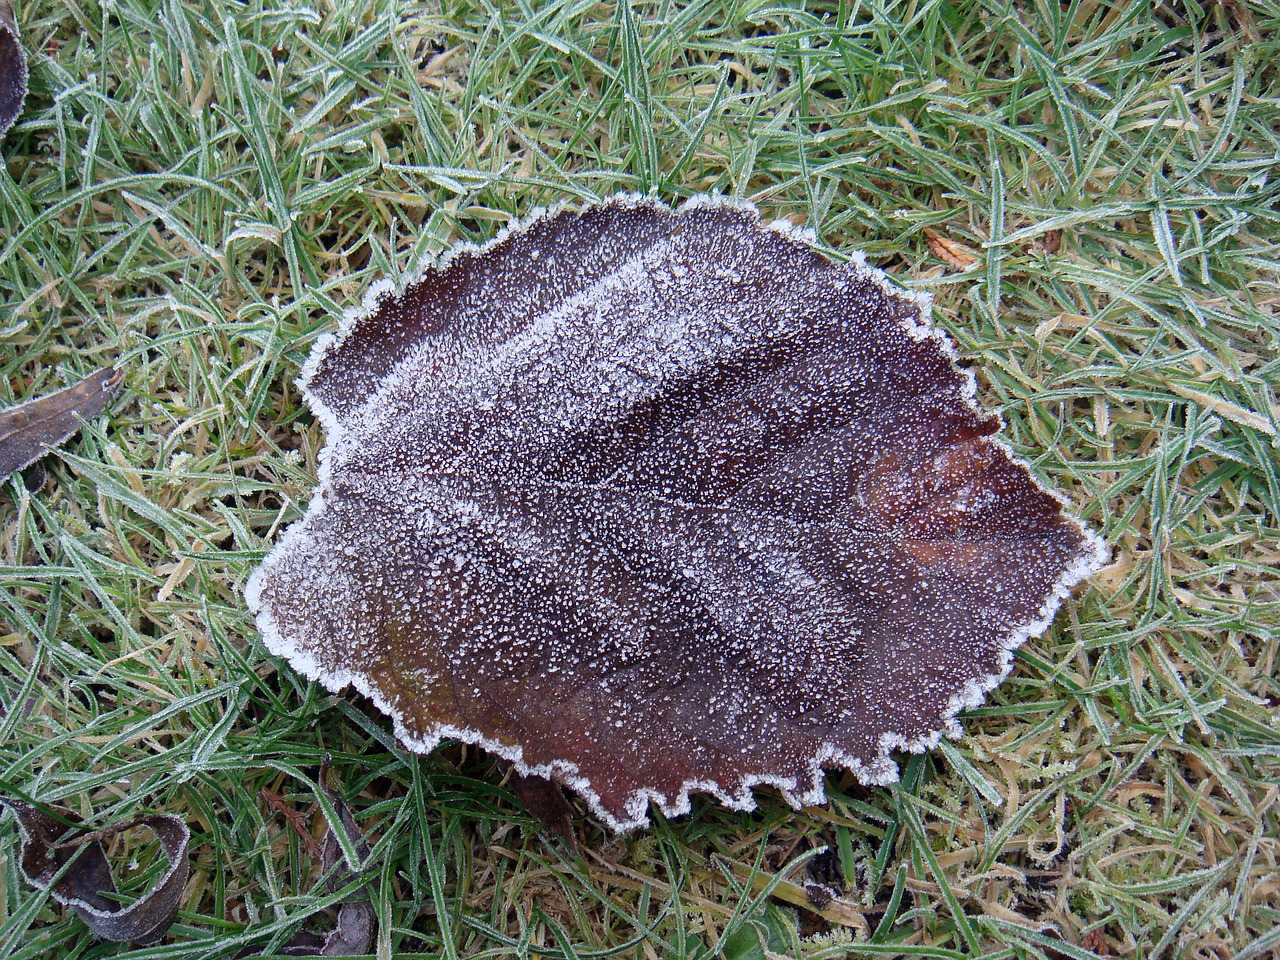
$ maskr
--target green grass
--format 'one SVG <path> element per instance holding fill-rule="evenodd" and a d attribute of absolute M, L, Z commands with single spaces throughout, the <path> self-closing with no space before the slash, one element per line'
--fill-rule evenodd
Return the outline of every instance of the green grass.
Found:
<path fill-rule="evenodd" d="M 180 920 L 160 947 L 93 944 L 82 924 L 17 878 L 15 830 L 0 834 L 0 957 L 224 958 L 278 947 L 331 902 L 295 833 L 261 797 L 269 789 L 314 812 L 313 778 L 324 753 L 375 845 L 367 870 L 380 923 L 379 956 L 1051 957 L 1254 958 L 1280 951 L 1278 651 L 1280 626 L 1280 370 L 1279 9 L 1274 2 L 1177 3 L 827 2 L 803 11 L 778 3 L 464 5 L 331 0 L 312 6 L 205 0 L 17 0 L 32 65 L 31 98 L 0 150 L 0 404 L 40 394 L 109 361 L 123 366 L 127 390 L 67 448 L 36 495 L 9 481 L 0 493 L 0 784 L 104 822 L 144 809 L 181 814 L 192 825 L 192 879 Z M 455 747 L 424 758 L 399 752 L 376 711 L 321 692 L 265 653 L 241 598 L 246 575 L 309 497 L 322 437 L 292 383 L 313 342 L 376 277 L 402 274 L 427 251 L 491 236 L 510 217 L 564 197 L 590 198 L 626 188 L 675 199 L 709 189 L 753 199 L 769 214 L 806 220 L 834 252 L 862 249 L 901 284 L 935 292 L 938 316 L 979 374 L 983 402 L 1004 409 L 1008 440 L 1112 543 L 1115 558 L 1022 653 L 1015 674 L 966 720 L 966 737 L 905 763 L 902 785 L 869 790 L 833 773 L 829 808 L 796 814 L 768 795 L 750 816 L 698 801 L 691 816 L 620 840 L 580 817 L 578 853 L 546 846 L 485 755 Z M 821 843 L 837 848 L 853 904 L 832 921 L 797 909 L 795 858 Z M 975 250 L 980 262 L 960 273 L 929 252 L 925 227 Z M 137 854 L 146 880 L 145 836 L 118 841 L 121 863 Z"/>

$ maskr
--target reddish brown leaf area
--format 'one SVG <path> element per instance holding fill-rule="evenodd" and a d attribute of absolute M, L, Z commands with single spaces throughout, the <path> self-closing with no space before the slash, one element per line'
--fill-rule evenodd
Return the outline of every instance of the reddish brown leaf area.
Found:
<path fill-rule="evenodd" d="M 621 196 L 595 207 L 538 216 L 483 248 L 458 249 L 396 292 L 383 285 L 313 355 L 304 372 L 307 399 L 329 433 L 316 499 L 251 579 L 249 599 L 269 647 L 334 690 L 353 683 L 388 713 L 406 745 L 427 752 L 446 736 L 479 744 L 512 761 L 518 773 L 553 777 L 582 794 L 601 819 L 621 830 L 645 824 L 651 799 L 670 815 L 687 811 L 690 791 L 708 791 L 736 809 L 751 809 L 755 784 L 775 785 L 792 804 L 820 802 L 823 766 L 845 767 L 870 784 L 897 778 L 890 750 L 930 745 L 1009 670 L 1012 648 L 1045 628 L 1067 590 L 1099 566 L 1106 551 L 994 436 L 1000 421 L 975 405 L 973 376 L 956 368 L 951 343 L 928 324 L 927 301 L 902 293 L 862 262 L 832 263 L 789 223 L 762 224 L 752 207 L 701 197 L 674 211 L 645 197 Z"/>
<path fill-rule="evenodd" d="M 1100 957 L 1107 957 L 1111 956 L 1110 946 L 1108 940 L 1101 930 L 1096 928 L 1085 932 L 1080 945 Z"/>
<path fill-rule="evenodd" d="M 958 270 L 966 270 L 978 263 L 980 258 L 976 251 L 969 247 L 952 240 L 945 236 L 929 228 L 924 228 L 923 233 L 930 250 L 934 255 Z"/>

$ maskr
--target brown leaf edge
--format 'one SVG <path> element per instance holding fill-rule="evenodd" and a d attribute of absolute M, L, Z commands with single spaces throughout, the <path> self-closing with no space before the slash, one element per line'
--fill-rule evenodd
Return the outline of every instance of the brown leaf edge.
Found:
<path fill-rule="evenodd" d="M 81 821 L 73 812 L 59 807 L 42 809 L 24 800 L 0 795 L 0 804 L 15 815 L 21 836 L 21 874 L 33 886 L 47 891 L 54 900 L 75 910 L 96 937 L 116 942 L 132 942 L 143 945 L 159 941 L 175 920 L 188 875 L 187 849 L 191 832 L 179 817 L 165 814 L 138 815 L 97 830 L 84 830 L 73 825 Z M 142 898 L 123 908 L 114 898 L 116 889 L 102 841 L 139 826 L 153 831 L 169 864 L 167 870 Z"/>
<path fill-rule="evenodd" d="M 0 410 L 0 484 L 16 471 L 24 469 L 67 440 L 79 430 L 84 422 L 101 413 L 121 382 L 122 374 L 112 366 L 97 371 L 79 382 L 62 390 Z"/>
<path fill-rule="evenodd" d="M 4 136 L 20 114 L 28 89 L 28 72 L 26 56 L 19 39 L 19 34 L 11 0 L 0 0 L 0 139 Z"/>
<path fill-rule="evenodd" d="M 337 957 L 366 955 L 372 946 L 375 916 L 367 889 L 362 886 L 360 892 L 341 904 L 335 927 L 326 937 L 303 929 L 294 935 L 286 945 L 270 955 Z M 347 860 L 333 822 L 329 822 L 321 848 L 321 864 L 327 887 L 333 894 L 357 880 L 357 867 Z M 346 803 L 328 781 L 330 758 L 326 757 L 322 762 L 318 783 L 320 790 L 329 801 L 338 817 L 340 829 L 362 862 L 372 852 Z M 297 829 L 297 820 L 290 815 L 287 820 Z"/>

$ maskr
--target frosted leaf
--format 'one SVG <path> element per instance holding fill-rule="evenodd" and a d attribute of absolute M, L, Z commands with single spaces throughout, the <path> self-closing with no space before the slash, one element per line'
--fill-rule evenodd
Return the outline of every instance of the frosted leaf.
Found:
<path fill-rule="evenodd" d="M 293 525 L 252 578 L 247 596 L 269 648 L 334 691 L 353 683 L 389 714 L 403 743 L 425 753 L 447 736 L 480 745 L 512 761 L 520 773 L 552 777 L 579 792 L 614 829 L 645 825 L 651 799 L 670 815 L 687 811 L 689 791 L 708 791 L 736 810 L 753 808 L 752 786 L 773 784 L 794 805 L 822 800 L 822 767 L 845 767 L 870 784 L 896 779 L 891 749 L 925 749 L 1009 672 L 1013 648 L 1043 631 L 1068 590 L 1099 567 L 1106 551 L 993 435 L 1001 422 L 975 405 L 973 377 L 955 366 L 950 342 L 928 323 L 928 301 L 897 290 L 864 262 L 832 263 L 785 223 L 764 226 L 750 205 L 702 196 L 676 209 L 626 194 L 592 207 L 539 213 L 482 248 L 459 247 L 397 291 L 381 285 L 310 358 L 300 383 L 328 433 L 318 489 L 305 517 Z"/>
<path fill-rule="evenodd" d="M 0 139 L 9 130 L 21 111 L 28 90 L 28 72 L 26 55 L 20 41 L 12 0 L 0 0 Z"/>

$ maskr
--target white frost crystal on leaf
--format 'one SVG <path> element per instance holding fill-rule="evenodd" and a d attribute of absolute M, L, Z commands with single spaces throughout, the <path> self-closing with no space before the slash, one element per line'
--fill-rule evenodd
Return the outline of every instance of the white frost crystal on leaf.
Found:
<path fill-rule="evenodd" d="M 397 290 L 380 284 L 307 361 L 301 385 L 327 433 L 315 499 L 251 578 L 247 597 L 269 648 L 335 692 L 352 684 L 386 711 L 405 745 L 426 753 L 447 736 L 482 746 L 512 761 L 519 772 L 553 777 L 579 792 L 603 820 L 620 831 L 647 824 L 650 800 L 671 816 L 688 811 L 690 791 L 708 791 L 736 810 L 753 808 L 752 786 L 773 785 L 794 805 L 822 801 L 822 767 L 845 767 L 870 784 L 896 779 L 891 749 L 924 750 L 1009 672 L 1013 648 L 1046 628 L 1063 597 L 1104 562 L 1106 551 L 993 435 L 1001 422 L 975 405 L 973 376 L 956 368 L 950 341 L 928 323 L 929 300 L 899 291 L 861 259 L 839 265 L 814 250 L 810 233 L 763 223 L 749 204 L 702 196 L 675 210 L 650 199 L 625 194 L 583 209 L 540 212 L 482 247 L 458 247 Z"/>

